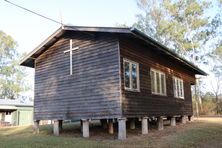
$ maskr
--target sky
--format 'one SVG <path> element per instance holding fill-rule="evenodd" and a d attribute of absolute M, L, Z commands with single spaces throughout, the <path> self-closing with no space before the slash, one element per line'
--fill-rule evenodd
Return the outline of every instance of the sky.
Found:
<path fill-rule="evenodd" d="M 56 20 L 60 22 L 62 18 L 64 24 L 76 25 L 85 26 L 114 26 L 118 23 L 119 24 L 123 24 L 132 25 L 135 21 L 135 16 L 139 10 L 138 9 L 135 0 L 71 0 L 67 0 L 63 1 L 59 0 L 9 0 L 12 2 L 46 16 Z M 61 26 L 60 25 L 18 8 L 2 0 L 0 2 L 0 19 L 1 17 L 0 30 L 1 30 L 10 35 L 18 42 L 18 49 L 20 53 L 25 52 L 29 52 L 32 50 L 57 29 Z"/>
<path fill-rule="evenodd" d="M 9 1 L 21 6 L 58 21 L 60 22 L 62 20 L 63 24 L 71 25 L 86 26 L 115 26 L 118 24 L 125 24 L 131 26 L 136 20 L 135 16 L 139 11 L 135 0 L 69 0 L 9 0 Z M 8 3 L 3 0 L 0 0 L 0 29 L 7 34 L 12 36 L 14 40 L 18 43 L 17 49 L 19 53 L 29 53 L 57 29 L 61 26 L 60 25 L 38 16 L 16 7 Z M 27 68 L 28 73 L 27 80 L 33 89 L 34 87 L 34 69 L 30 68 Z M 26 95 L 33 96 L 33 91 L 29 91 Z"/>
<path fill-rule="evenodd" d="M 115 26 L 118 24 L 125 24 L 131 26 L 136 20 L 136 16 L 140 11 L 137 6 L 136 0 L 62 0 L 8 0 L 10 1 L 31 10 L 51 18 L 60 22 L 62 20 L 63 24 L 71 25 L 86 26 Z M 9 35 L 11 35 L 18 44 L 17 49 L 19 53 L 29 53 L 57 29 L 61 26 L 60 25 L 18 8 L 8 3 L 3 0 L 0 0 L 0 30 L 1 30 Z M 34 70 L 29 68 L 28 71 L 28 79 L 33 88 L 34 86 Z"/>

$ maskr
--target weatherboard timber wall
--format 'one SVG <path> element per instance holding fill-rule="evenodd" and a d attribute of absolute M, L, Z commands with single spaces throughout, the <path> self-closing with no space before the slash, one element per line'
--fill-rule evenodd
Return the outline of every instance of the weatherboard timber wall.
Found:
<path fill-rule="evenodd" d="M 35 66 L 35 89 L 34 112 L 34 120 L 51 119 L 56 119 L 60 120 L 65 119 L 104 118 L 121 117 L 120 98 L 120 72 L 118 40 L 115 36 L 99 33 L 94 34 L 81 32 L 67 33 L 36 59 Z M 73 51 L 73 75 L 70 75 L 69 53 L 64 54 L 64 51 L 70 49 L 69 42 L 71 37 L 73 40 L 73 48 L 79 46 L 78 50 Z"/>
<path fill-rule="evenodd" d="M 120 38 L 119 45 L 120 43 L 121 62 L 122 92 L 123 112 L 123 116 L 128 117 L 156 116 L 160 116 L 167 115 L 165 116 L 176 115 L 192 115 L 192 105 L 191 88 L 190 84 L 193 84 L 195 80 L 194 74 L 189 69 L 185 68 L 181 65 L 178 64 L 175 60 L 171 59 L 165 55 L 161 54 L 155 47 L 146 45 L 138 40 L 132 40 L 129 38 Z M 139 63 L 140 87 L 140 92 L 136 92 L 125 90 L 124 89 L 123 57 L 133 61 Z M 150 67 L 163 71 L 166 75 L 166 82 L 167 96 L 153 95 L 151 92 Z M 175 98 L 173 92 L 173 82 L 172 77 L 175 76 L 182 78 L 184 82 L 184 89 L 185 99 Z"/>

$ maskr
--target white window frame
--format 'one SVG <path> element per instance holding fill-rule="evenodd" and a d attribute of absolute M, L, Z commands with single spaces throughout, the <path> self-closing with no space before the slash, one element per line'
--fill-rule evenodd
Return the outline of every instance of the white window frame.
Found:
<path fill-rule="evenodd" d="M 153 68 L 151 68 L 150 71 L 150 78 L 151 82 L 150 80 L 151 84 L 151 93 L 157 95 L 167 96 L 166 81 L 166 76 L 164 72 L 157 70 Z M 157 92 L 157 81 L 156 76 L 157 72 L 159 76 L 159 82 L 160 84 L 159 83 L 160 88 L 160 92 Z M 152 87 L 152 83 L 151 76 L 153 71 L 154 73 L 154 92 L 152 89 L 153 85 Z M 164 87 L 163 85 L 164 92 L 162 92 L 162 84 L 161 75 L 164 75 Z"/>
<path fill-rule="evenodd" d="M 174 76 L 173 79 L 173 83 L 174 93 L 174 97 L 177 98 L 184 99 L 184 84 L 183 79 L 179 78 Z M 178 89 L 179 87 L 179 91 Z M 180 85 L 181 84 L 183 85 Z"/>
<path fill-rule="evenodd" d="M 140 90 L 140 81 L 139 77 L 140 79 L 139 72 L 139 63 L 129 60 L 125 58 L 123 60 L 123 66 L 124 80 L 124 86 L 125 90 L 134 91 L 135 91 L 139 92 Z M 129 83 L 130 87 L 126 87 L 125 84 L 125 62 L 128 62 L 130 66 L 129 68 L 130 72 L 130 77 L 129 75 L 130 79 Z M 132 77 L 132 64 L 135 64 L 137 68 L 136 70 L 137 74 L 137 89 L 135 89 L 133 88 Z"/>

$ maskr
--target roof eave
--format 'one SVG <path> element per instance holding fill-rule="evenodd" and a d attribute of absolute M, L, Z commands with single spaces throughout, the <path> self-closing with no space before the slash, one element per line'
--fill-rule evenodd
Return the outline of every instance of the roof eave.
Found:
<path fill-rule="evenodd" d="M 36 57 L 35 56 L 35 55 L 39 50 L 45 47 L 49 44 L 56 40 L 59 37 L 64 33 L 65 29 L 62 27 L 61 27 L 58 29 L 50 36 L 45 40 L 38 46 L 32 51 L 23 58 L 19 64 L 23 66 L 25 66 L 29 67 L 34 68 L 34 62 L 33 64 L 32 61 L 33 63 Z M 29 65 L 30 62 L 31 60 L 31 65 L 30 63 Z"/>
<path fill-rule="evenodd" d="M 156 46 L 160 47 L 160 49 L 164 48 L 164 50 L 162 50 L 162 51 L 171 56 L 172 56 L 181 62 L 193 69 L 200 74 L 205 76 L 209 75 L 207 73 L 200 69 L 199 68 L 188 61 L 181 57 L 177 54 L 172 51 L 164 45 L 157 41 L 151 38 L 142 32 L 135 28 L 130 28 L 130 29 L 133 34 L 146 42 L 148 42 L 152 44 L 152 42 L 154 46 Z"/>
<path fill-rule="evenodd" d="M 65 25 L 67 26 L 62 26 L 58 29 L 50 36 L 45 40 L 38 46 L 32 51 L 28 54 L 21 60 L 20 65 L 29 67 L 33 68 L 35 67 L 34 63 L 36 56 L 35 58 L 36 53 L 41 52 L 41 49 L 46 48 L 48 47 L 46 46 L 52 43 L 66 31 L 78 31 L 95 32 L 101 32 L 118 33 L 130 33 L 130 32 L 129 28 L 121 27 L 117 28 L 111 27 L 96 27 L 78 26 L 71 26 Z"/>
<path fill-rule="evenodd" d="M 118 27 L 120 28 L 108 27 L 97 27 L 77 26 L 62 26 L 57 30 L 50 36 L 38 46 L 31 52 L 27 55 L 21 60 L 20 65 L 21 65 L 34 68 L 35 65 L 34 64 L 35 58 L 46 48 L 51 44 L 56 41 L 59 37 L 63 35 L 65 31 L 76 31 L 95 32 L 99 32 L 118 33 L 122 33 L 131 34 L 137 37 L 150 44 L 152 44 L 157 47 L 163 52 L 172 57 L 176 59 L 197 72 L 196 74 L 207 75 L 209 75 L 188 61 L 182 58 L 177 54 L 172 51 L 168 48 L 162 44 L 156 41 L 137 29 L 135 28 L 126 28 Z"/>

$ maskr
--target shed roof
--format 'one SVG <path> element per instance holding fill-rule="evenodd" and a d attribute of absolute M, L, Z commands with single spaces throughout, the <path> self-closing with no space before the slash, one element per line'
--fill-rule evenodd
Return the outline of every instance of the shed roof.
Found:
<path fill-rule="evenodd" d="M 10 106 L 11 106 L 10 109 L 12 106 L 15 107 L 17 106 L 18 107 L 26 106 L 29 107 L 27 106 L 32 107 L 33 107 L 33 102 L 29 101 L 24 102 L 20 100 L 16 100 L 4 99 L 0 99 L 0 108 L 4 106 L 4 108 Z"/>
<path fill-rule="evenodd" d="M 207 73 L 200 69 L 196 66 L 190 62 L 181 57 L 167 47 L 148 36 L 137 29 L 135 28 L 127 28 L 107 27 L 98 27 L 78 26 L 62 26 L 38 46 L 35 49 L 22 59 L 20 65 L 21 65 L 34 68 L 34 62 L 37 57 L 46 50 L 51 45 L 55 43 L 65 32 L 69 31 L 88 32 L 100 32 L 109 33 L 124 34 L 131 35 L 136 38 L 143 40 L 145 43 L 150 44 L 157 47 L 160 51 L 169 56 L 175 59 L 181 63 L 182 64 L 192 69 L 197 74 L 203 75 L 207 75 Z"/>

